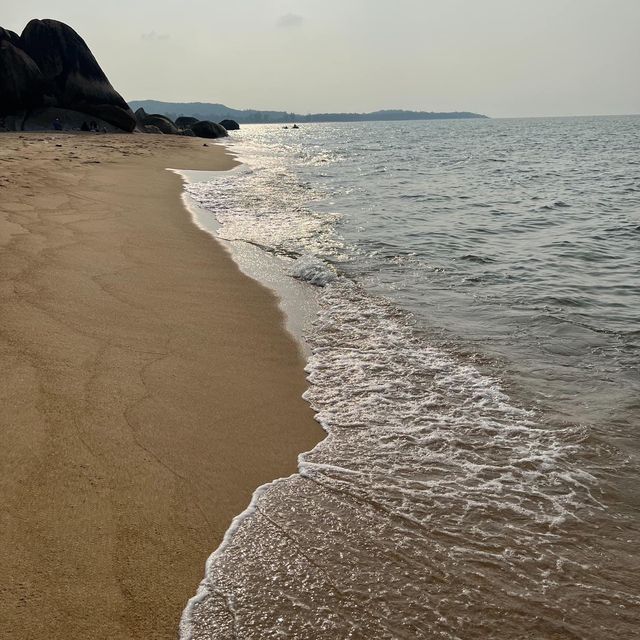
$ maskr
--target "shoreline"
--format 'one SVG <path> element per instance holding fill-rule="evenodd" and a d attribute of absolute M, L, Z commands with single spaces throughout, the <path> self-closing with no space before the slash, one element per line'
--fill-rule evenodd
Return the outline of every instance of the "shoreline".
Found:
<path fill-rule="evenodd" d="M 245 510 L 258 486 L 296 471 L 297 454 L 313 447 L 325 435 L 301 395 L 306 388 L 302 359 L 272 292 L 243 274 L 219 241 L 195 225 L 182 201 L 182 178 L 165 169 L 207 170 L 231 168 L 235 162 L 221 146 L 187 138 L 2 133 L 0 223 L 2 298 L 0 321 L 0 360 L 6 373 L 3 393 L 2 514 L 0 569 L 5 577 L 0 631 L 15 638 L 176 637 L 181 613 L 203 578 L 205 561 L 222 540 L 233 518 Z"/>
<path fill-rule="evenodd" d="M 213 212 L 202 206 L 184 189 L 182 196 L 184 206 L 191 216 L 194 225 L 212 237 L 231 257 L 238 268 L 243 274 L 267 289 L 276 297 L 276 302 L 284 317 L 283 321 L 286 329 L 295 340 L 302 357 L 306 361 L 311 354 L 305 339 L 305 334 L 310 330 L 319 310 L 316 288 L 291 276 L 287 271 L 290 267 L 279 258 L 256 246 L 243 240 L 229 240 L 217 234 L 220 226 Z M 184 186 L 214 179 L 217 172 L 203 172 L 168 169 L 182 177 Z M 233 168 L 232 171 L 242 170 L 243 165 L 241 160 L 239 165 Z"/>

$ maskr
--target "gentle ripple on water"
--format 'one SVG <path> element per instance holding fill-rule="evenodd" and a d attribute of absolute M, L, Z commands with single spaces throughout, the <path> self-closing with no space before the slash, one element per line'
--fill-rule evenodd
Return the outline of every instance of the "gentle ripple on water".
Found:
<path fill-rule="evenodd" d="M 205 580 L 182 620 L 182 638 L 571 638 L 636 637 L 640 622 L 639 503 L 636 490 L 640 465 L 639 351 L 640 166 L 635 159 L 640 138 L 640 118 L 309 125 L 295 133 L 274 127 L 245 127 L 237 146 L 250 168 L 189 188 L 192 197 L 216 213 L 222 238 L 253 243 L 282 258 L 284 272 L 317 285 L 320 313 L 307 339 L 311 350 L 308 399 L 329 436 L 299 461 L 299 473 L 262 488 L 208 563 Z"/>

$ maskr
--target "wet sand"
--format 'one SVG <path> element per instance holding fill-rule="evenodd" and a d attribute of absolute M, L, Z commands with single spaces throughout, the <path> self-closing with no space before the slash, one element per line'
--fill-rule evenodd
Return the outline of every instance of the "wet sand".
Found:
<path fill-rule="evenodd" d="M 234 161 L 218 146 L 189 138 L 145 136 L 2 134 L 0 140 L 0 467 L 0 636 L 14 639 L 175 638 L 181 612 L 203 576 L 205 560 L 221 540 L 233 516 L 245 509 L 256 486 L 295 471 L 297 453 L 310 448 L 323 436 L 302 396 L 305 386 L 303 364 L 296 345 L 283 328 L 282 317 L 270 292 L 240 273 L 223 248 L 193 224 L 180 199 L 182 179 L 164 168 L 213 170 L 231 167 Z"/>

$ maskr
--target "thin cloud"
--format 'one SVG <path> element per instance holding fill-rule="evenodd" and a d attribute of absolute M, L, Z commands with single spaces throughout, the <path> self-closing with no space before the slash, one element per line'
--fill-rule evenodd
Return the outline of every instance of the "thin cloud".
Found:
<path fill-rule="evenodd" d="M 304 21 L 303 17 L 299 15 L 291 13 L 281 15 L 277 22 L 277 26 L 283 28 L 287 28 L 298 27 L 302 25 Z"/>
<path fill-rule="evenodd" d="M 141 39 L 147 41 L 165 41 L 169 39 L 171 35 L 164 33 L 159 33 L 154 30 L 146 33 L 141 34 Z"/>

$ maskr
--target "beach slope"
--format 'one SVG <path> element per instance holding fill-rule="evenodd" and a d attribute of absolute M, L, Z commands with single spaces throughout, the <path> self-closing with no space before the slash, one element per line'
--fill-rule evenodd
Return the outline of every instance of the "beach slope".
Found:
<path fill-rule="evenodd" d="M 273 294 L 240 273 L 223 247 L 193 224 L 181 201 L 181 178 L 165 168 L 214 170 L 231 168 L 234 161 L 222 148 L 189 138 L 146 136 L 4 134 L 0 135 L 0 471 L 0 637 L 17 639 L 175 638 L 181 611 L 203 577 L 205 560 L 220 541 L 233 516 L 245 508 L 256 486 L 296 470 L 296 453 L 311 448 L 323 435 L 301 395 L 306 387 L 298 346 L 284 330 Z"/>

